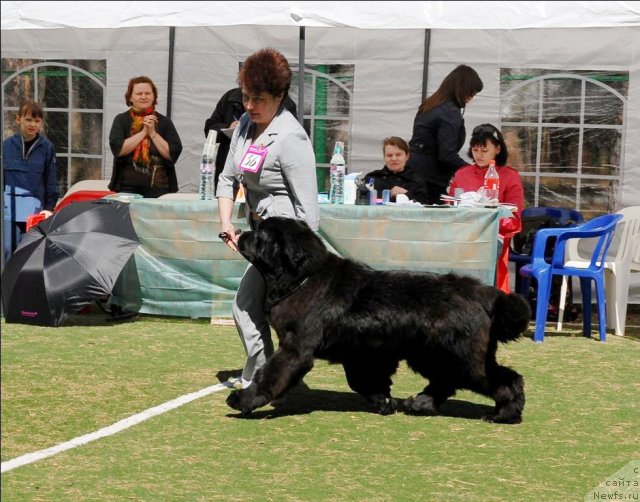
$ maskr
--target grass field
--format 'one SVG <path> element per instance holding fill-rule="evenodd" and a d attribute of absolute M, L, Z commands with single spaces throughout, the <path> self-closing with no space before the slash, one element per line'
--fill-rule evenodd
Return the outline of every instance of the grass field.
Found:
<path fill-rule="evenodd" d="M 627 338 L 609 336 L 605 344 L 578 336 L 579 325 L 566 325 L 563 334 L 548 332 L 543 344 L 533 344 L 531 336 L 499 348 L 498 359 L 525 375 L 527 399 L 522 425 L 496 425 L 479 420 L 493 403 L 483 397 L 467 392 L 458 393 L 437 417 L 418 417 L 399 414 L 384 417 L 369 413 L 363 400 L 348 388 L 341 368 L 320 361 L 281 408 L 266 406 L 247 420 L 225 405 L 228 390 L 213 393 L 110 436 L 2 473 L 2 501 L 438 501 L 582 501 L 590 490 L 631 461 L 640 459 L 640 345 L 639 328 L 630 328 Z M 139 316 L 135 321 L 118 324 L 104 322 L 104 315 L 78 316 L 59 329 L 2 324 L 2 463 L 64 442 L 105 427 L 147 409 L 215 384 L 241 367 L 245 357 L 234 327 L 210 325 L 207 321 Z M 395 379 L 394 396 L 405 397 L 420 391 L 425 381 L 402 366 Z"/>

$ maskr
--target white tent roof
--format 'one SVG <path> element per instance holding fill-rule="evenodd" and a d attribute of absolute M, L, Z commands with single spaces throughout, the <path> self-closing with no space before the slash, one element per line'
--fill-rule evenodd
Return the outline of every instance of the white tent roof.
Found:
<path fill-rule="evenodd" d="M 343 26 L 367 29 L 500 29 L 640 26 L 640 2 L 610 1 L 573 2 L 559 1 L 496 1 L 480 2 L 438 1 L 425 2 L 403 1 L 398 2 L 384 1 L 359 2 L 343 1 L 303 2 L 273 1 L 269 2 L 239 1 L 210 2 L 200 1 L 185 2 L 163 1 L 95 1 L 75 2 L 53 1 L 2 1 L 1 30 L 23 29 L 80 28 L 116 28 L 146 26 L 225 26 L 236 25 Z"/>

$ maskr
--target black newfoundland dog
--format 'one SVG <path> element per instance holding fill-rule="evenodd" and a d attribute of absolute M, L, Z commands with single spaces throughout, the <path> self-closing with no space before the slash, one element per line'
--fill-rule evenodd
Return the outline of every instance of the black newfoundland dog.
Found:
<path fill-rule="evenodd" d="M 399 409 L 411 414 L 434 415 L 446 399 L 454 395 L 457 389 L 468 389 L 495 399 L 495 410 L 486 420 L 504 423 L 520 423 L 525 400 L 523 377 L 511 369 L 498 364 L 495 357 L 498 343 L 517 339 L 528 326 L 530 311 L 528 304 L 517 294 L 508 295 L 471 277 L 408 271 L 377 271 L 362 263 L 340 257 L 328 251 L 322 241 L 303 221 L 274 217 L 261 222 L 256 230 L 242 233 L 239 238 L 239 251 L 263 274 L 267 287 L 265 308 L 270 308 L 269 320 L 279 339 L 278 349 L 256 375 L 249 388 L 231 393 L 226 401 L 229 406 L 246 414 L 270 402 L 299 382 L 313 367 L 315 357 L 343 365 L 349 386 L 367 399 L 378 414 L 390 414 Z M 412 370 L 429 380 L 429 384 L 416 396 L 402 400 L 391 398 L 392 376 L 403 359 Z"/>

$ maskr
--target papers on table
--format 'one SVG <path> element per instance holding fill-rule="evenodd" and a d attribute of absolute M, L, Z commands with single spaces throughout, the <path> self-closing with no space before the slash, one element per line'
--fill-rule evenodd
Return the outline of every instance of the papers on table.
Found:
<path fill-rule="evenodd" d="M 450 202 L 459 207 L 504 207 L 516 212 L 517 206 L 506 203 L 500 203 L 493 199 L 486 198 L 483 193 L 471 191 L 463 193 L 456 197 L 448 196 L 450 195 L 443 194 L 439 197 L 445 202 Z"/>
<path fill-rule="evenodd" d="M 233 128 L 224 128 L 220 131 L 228 137 L 231 138 L 235 129 L 235 127 Z"/>

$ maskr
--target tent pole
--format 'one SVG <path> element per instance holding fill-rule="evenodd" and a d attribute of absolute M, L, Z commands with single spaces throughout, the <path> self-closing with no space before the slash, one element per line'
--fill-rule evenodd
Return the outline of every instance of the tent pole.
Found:
<path fill-rule="evenodd" d="M 298 120 L 304 129 L 304 78 L 305 56 L 305 27 L 301 26 L 299 29 L 299 57 L 298 70 L 299 74 L 298 77 Z"/>
<path fill-rule="evenodd" d="M 430 41 L 431 29 L 425 29 L 424 50 L 423 73 L 422 92 L 422 96 L 421 103 L 426 99 L 427 95 L 428 69 L 429 63 Z"/>
<path fill-rule="evenodd" d="M 3 187 L 3 199 L 2 204 L 0 207 L 0 215 L 2 227 L 0 227 L 0 234 L 2 241 L 3 246 L 2 251 L 0 254 L 0 275 L 4 270 L 5 261 L 4 254 L 5 225 L 4 220 L 4 191 L 4 165 L 0 170 L 0 186 Z M 2 104 L 4 108 L 4 86 L 2 89 Z M 0 302 L 0 315 L 4 316 L 3 308 Z M 4 155 L 4 152 L 1 153 Z M 4 120 L 3 123 L 4 126 Z"/>
<path fill-rule="evenodd" d="M 169 32 L 169 55 L 168 66 L 167 89 L 167 105 L 166 114 L 167 118 L 171 119 L 172 99 L 173 75 L 173 66 L 175 47 L 175 27 L 171 25 Z"/>

